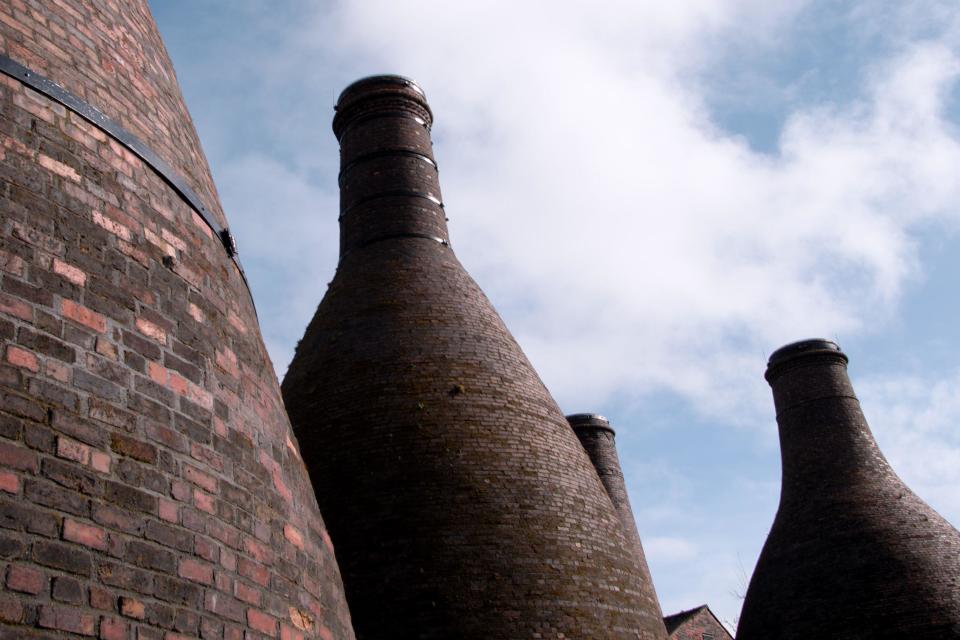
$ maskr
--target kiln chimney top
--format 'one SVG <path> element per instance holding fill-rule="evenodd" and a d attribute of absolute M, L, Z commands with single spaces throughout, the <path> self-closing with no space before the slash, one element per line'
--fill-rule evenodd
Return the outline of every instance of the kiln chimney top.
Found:
<path fill-rule="evenodd" d="M 788 344 L 774 351 L 769 358 L 765 375 L 767 380 L 771 381 L 779 375 L 782 365 L 802 359 L 806 359 L 814 357 L 826 356 L 832 359 L 840 359 L 845 365 L 849 360 L 842 351 L 839 345 L 832 341 L 824 339 L 807 339 Z"/>
<path fill-rule="evenodd" d="M 333 123 L 333 130 L 339 140 L 347 128 L 360 118 L 370 115 L 378 115 L 388 112 L 415 118 L 429 128 L 433 120 L 433 116 L 423 91 L 417 83 L 411 79 L 397 75 L 372 75 L 353 82 L 342 91 L 338 98 L 335 108 L 336 113 Z"/>
<path fill-rule="evenodd" d="M 593 428 L 606 430 L 615 433 L 607 418 L 599 414 L 593 413 L 580 413 L 576 414 L 567 415 L 566 419 L 570 425 L 574 430 L 584 428 Z"/>

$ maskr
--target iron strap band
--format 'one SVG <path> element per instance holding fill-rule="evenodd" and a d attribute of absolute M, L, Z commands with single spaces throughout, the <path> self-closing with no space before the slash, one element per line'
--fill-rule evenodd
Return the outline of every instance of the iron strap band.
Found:
<path fill-rule="evenodd" d="M 444 206 L 441 200 L 429 193 L 412 190 L 390 190 L 364 196 L 341 211 L 338 220 L 342 220 L 351 212 L 362 205 L 380 199 L 394 197 L 407 197 L 423 199 L 443 209 Z"/>
<path fill-rule="evenodd" d="M 235 265 L 253 302 L 253 297 L 243 268 L 238 257 L 235 238 L 228 229 L 220 227 L 199 197 L 180 175 L 166 162 L 136 136 L 97 109 L 49 79 L 30 70 L 7 56 L 0 54 L 0 71 L 26 85 L 74 112 L 104 132 L 138 157 L 181 197 L 215 234 L 222 244 L 229 258 Z"/>
<path fill-rule="evenodd" d="M 356 249 L 362 249 L 374 244 L 384 241 L 393 239 L 408 238 L 427 239 L 435 242 L 445 247 L 449 247 L 449 241 L 433 235 L 411 232 L 396 233 L 373 237 L 343 252 L 339 259 L 340 262 Z"/>
<path fill-rule="evenodd" d="M 376 151 L 361 155 L 348 162 L 342 166 L 338 175 L 338 183 L 342 185 L 342 181 L 345 173 L 357 166 L 366 162 L 389 157 L 403 157 L 417 159 L 433 167 L 435 171 L 438 171 L 437 164 L 432 158 L 425 154 L 419 152 L 400 149 L 395 150 L 386 150 Z"/>

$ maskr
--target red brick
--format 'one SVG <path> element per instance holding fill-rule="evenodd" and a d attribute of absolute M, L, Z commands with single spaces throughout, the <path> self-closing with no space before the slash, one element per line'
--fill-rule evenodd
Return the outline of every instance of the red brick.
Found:
<path fill-rule="evenodd" d="M 91 585 L 90 590 L 90 606 L 96 609 L 108 611 L 113 611 L 117 603 L 117 599 L 114 593 L 98 585 Z"/>
<path fill-rule="evenodd" d="M 38 154 L 37 160 L 41 166 L 61 176 L 69 179 L 75 182 L 80 182 L 80 176 L 75 169 L 48 156 L 43 154 Z"/>
<path fill-rule="evenodd" d="M 110 440 L 111 448 L 116 452 L 143 462 L 152 464 L 156 462 L 157 455 L 157 451 L 156 447 L 146 442 L 117 433 L 113 433 Z"/>
<path fill-rule="evenodd" d="M 100 333 L 106 332 L 106 318 L 100 314 L 95 312 L 88 308 L 67 299 L 61 299 L 60 313 L 66 318 Z"/>
<path fill-rule="evenodd" d="M 136 328 L 143 334 L 162 344 L 166 344 L 166 333 L 164 329 L 144 318 L 138 317 L 135 322 Z"/>
<path fill-rule="evenodd" d="M 38 626 L 44 628 L 55 629 L 85 636 L 95 636 L 96 619 L 93 615 L 82 612 L 75 608 L 52 605 L 41 605 Z"/>
<path fill-rule="evenodd" d="M 68 366 L 54 360 L 47 360 L 44 367 L 46 375 L 54 379 L 64 383 L 70 383 L 72 369 Z"/>
<path fill-rule="evenodd" d="M 98 211 L 93 211 L 93 221 L 98 225 L 110 232 L 112 234 L 128 242 L 132 241 L 133 233 L 129 228 L 105 216 Z"/>
<path fill-rule="evenodd" d="M 6 271 L 19 277 L 23 275 L 25 263 L 23 259 L 18 256 L 2 250 L 0 250 L 0 270 Z M 190 314 L 193 315 L 192 309 Z M 202 320 L 198 320 L 198 322 L 202 322 Z"/>
<path fill-rule="evenodd" d="M 259 606 L 261 602 L 261 593 L 259 589 L 248 585 L 239 580 L 234 583 L 234 595 L 239 599 L 251 605 Z"/>
<path fill-rule="evenodd" d="M 228 571 L 234 572 L 237 568 L 237 556 L 233 551 L 223 548 L 220 553 L 220 565 Z"/>
<path fill-rule="evenodd" d="M 195 467 L 188 465 L 184 465 L 183 472 L 185 478 L 194 484 L 204 489 L 208 492 L 213 493 L 217 493 L 217 479 Z"/>
<path fill-rule="evenodd" d="M 4 471 L 0 473 L 0 490 L 13 494 L 19 494 L 21 486 L 21 481 L 19 476 L 12 472 Z"/>
<path fill-rule="evenodd" d="M 247 622 L 251 628 L 264 634 L 270 637 L 276 637 L 277 633 L 277 619 L 263 612 L 256 609 L 251 608 L 247 610 Z"/>
<path fill-rule="evenodd" d="M 189 391 L 189 383 L 185 378 L 174 372 L 168 370 L 168 379 L 167 386 L 175 392 L 181 395 L 186 395 Z"/>
<path fill-rule="evenodd" d="M 36 473 L 38 469 L 38 459 L 36 453 L 28 449 L 3 442 L 0 442 L 0 465 L 14 469 Z"/>
<path fill-rule="evenodd" d="M 100 632 L 99 636 L 100 640 L 127 640 L 128 637 L 129 627 L 127 623 L 121 619 L 105 616 L 101 618 L 100 627 Z"/>
<path fill-rule="evenodd" d="M 220 553 L 220 546 L 212 540 L 198 535 L 195 537 L 194 546 L 195 555 L 212 563 L 218 562 Z"/>
<path fill-rule="evenodd" d="M 254 559 L 262 563 L 268 563 L 272 554 L 262 545 L 253 539 L 248 537 L 244 539 L 244 549 Z"/>
<path fill-rule="evenodd" d="M 62 276 L 74 284 L 82 287 L 86 284 L 87 274 L 77 267 L 64 262 L 57 258 L 53 258 L 53 271 Z"/>
<path fill-rule="evenodd" d="M 56 456 L 78 462 L 86 465 L 89 462 L 91 449 L 89 446 L 63 436 L 59 436 L 57 440 L 57 447 Z"/>
<path fill-rule="evenodd" d="M 188 307 L 188 311 L 191 316 L 199 323 L 205 323 L 206 317 L 202 310 L 194 303 L 189 303 Z"/>
<path fill-rule="evenodd" d="M 23 608 L 20 600 L 12 596 L 0 596 L 0 621 L 11 623 L 19 623 L 23 616 Z"/>
<path fill-rule="evenodd" d="M 267 568 L 253 561 L 240 557 L 238 560 L 238 570 L 241 575 L 250 579 L 264 587 L 268 586 L 270 581 L 270 573 Z"/>
<path fill-rule="evenodd" d="M 120 613 L 124 616 L 141 620 L 145 619 L 145 606 L 143 602 L 129 597 L 120 597 Z"/>
<path fill-rule="evenodd" d="M 92 548 L 103 550 L 107 549 L 107 538 L 105 529 L 86 524 L 68 518 L 64 520 L 63 535 L 63 539 L 69 541 L 77 543 Z"/>
<path fill-rule="evenodd" d="M 6 361 L 17 367 L 26 369 L 35 373 L 39 371 L 39 363 L 37 357 L 31 352 L 12 345 L 8 345 L 6 355 Z"/>
<path fill-rule="evenodd" d="M 302 550 L 304 549 L 304 541 L 301 532 L 296 528 L 289 524 L 284 524 L 284 535 L 288 541 L 290 541 L 293 545 Z"/>
<path fill-rule="evenodd" d="M 179 520 L 179 506 L 174 502 L 161 498 L 158 505 L 159 515 L 160 518 L 168 522 L 177 523 Z"/>
<path fill-rule="evenodd" d="M 147 361 L 147 372 L 149 377 L 155 382 L 162 385 L 166 385 L 167 381 L 167 369 L 158 363 L 151 361 Z"/>
<path fill-rule="evenodd" d="M 212 566 L 189 558 L 181 558 L 178 567 L 178 575 L 183 578 L 196 582 L 208 585 L 213 584 L 213 571 Z"/>
<path fill-rule="evenodd" d="M 305 640 L 305 636 L 299 631 L 282 622 L 280 632 L 280 640 Z"/>
<path fill-rule="evenodd" d="M 113 360 L 117 360 L 117 349 L 115 345 L 103 337 L 97 337 L 95 345 L 95 351 L 100 354 Z"/>
<path fill-rule="evenodd" d="M 4 294 L 0 294 L 0 312 L 8 314 L 24 320 L 33 322 L 33 309 L 29 304 L 23 301 Z"/>
<path fill-rule="evenodd" d="M 239 373 L 237 357 L 233 351 L 225 347 L 223 350 L 216 350 L 215 359 L 218 366 L 233 377 L 238 377 Z"/>
<path fill-rule="evenodd" d="M 224 469 L 224 461 L 223 456 L 206 447 L 198 443 L 191 443 L 191 457 L 197 460 L 216 471 L 222 472 Z"/>
<path fill-rule="evenodd" d="M 10 590 L 33 594 L 38 594 L 45 589 L 46 579 L 42 571 L 30 566 L 20 565 L 11 565 L 8 570 L 6 578 L 6 587 Z"/>
<path fill-rule="evenodd" d="M 208 513 L 212 514 L 216 513 L 213 496 L 211 496 L 196 488 L 193 493 L 194 503 L 197 508 Z"/>
<path fill-rule="evenodd" d="M 244 619 L 244 608 L 243 603 L 230 596 L 208 589 L 206 592 L 204 606 L 206 610 L 235 622 L 242 622 Z"/>
<path fill-rule="evenodd" d="M 110 454 L 95 450 L 91 450 L 90 465 L 94 470 L 105 474 L 110 472 L 110 469 L 112 460 Z"/>
<path fill-rule="evenodd" d="M 232 308 L 228 314 L 228 320 L 231 325 L 239 332 L 243 334 L 247 333 L 247 328 L 245 324 L 236 312 Z"/>

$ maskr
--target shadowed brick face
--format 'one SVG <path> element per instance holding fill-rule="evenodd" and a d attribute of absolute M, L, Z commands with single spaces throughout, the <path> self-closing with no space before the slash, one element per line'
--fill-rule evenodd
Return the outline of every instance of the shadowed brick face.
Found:
<path fill-rule="evenodd" d="M 447 233 L 429 135 L 430 112 L 420 90 L 395 76 L 358 82 L 342 93 L 333 127 L 341 144 L 341 263 L 300 345 L 283 385 L 284 396 L 336 547 L 358 638 L 631 638 L 665 638 L 658 607 L 650 607 L 642 595 L 652 593 L 596 472 L 560 411 L 494 309 L 445 244 Z"/>
<path fill-rule="evenodd" d="M 576 414 L 566 417 L 569 423 L 584 449 L 587 453 L 619 517 L 624 534 L 630 543 L 646 581 L 647 590 L 641 594 L 646 607 L 651 610 L 656 610 L 660 615 L 660 608 L 631 506 L 615 443 L 615 432 L 605 418 L 596 414 Z"/>
<path fill-rule="evenodd" d="M 107 135 L 72 112 L 6 75 L 0 75 L 0 566 L 0 638 L 62 637 L 64 633 L 105 639 L 248 638 L 354 638 L 332 550 L 281 402 L 279 389 L 261 340 L 254 311 L 238 271 L 208 227 L 156 173 Z M 7 0 L 0 3 L 0 52 L 58 83 L 131 131 L 181 174 L 221 224 L 225 224 L 205 162 L 162 43 L 144 0 Z"/>
<path fill-rule="evenodd" d="M 772 386 L 780 435 L 783 473 L 780 506 L 749 586 L 738 628 L 738 640 L 812 638 L 902 638 L 938 640 L 960 637 L 960 534 L 902 483 L 882 455 L 865 420 L 847 374 L 847 359 L 832 342 L 816 340 L 787 346 L 772 355 L 766 376 Z"/>

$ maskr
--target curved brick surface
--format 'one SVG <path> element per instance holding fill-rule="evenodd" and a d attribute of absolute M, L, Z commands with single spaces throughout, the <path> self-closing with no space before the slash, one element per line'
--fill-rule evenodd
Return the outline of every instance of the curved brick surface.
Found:
<path fill-rule="evenodd" d="M 846 358 L 832 342 L 810 341 L 786 348 L 773 355 L 766 375 L 773 389 L 780 434 L 783 465 L 783 481 L 779 509 L 748 588 L 737 634 L 739 640 L 778 638 L 891 638 L 932 639 L 960 638 L 960 534 L 901 482 L 880 452 L 864 418 L 847 375 Z"/>
<path fill-rule="evenodd" d="M 286 417 L 253 310 L 238 273 L 207 226 L 145 165 L 81 118 L 8 77 L 0 76 L 0 523 L 0 638 L 64 637 L 64 632 L 105 639 L 353 638 L 333 552 Z M 140 135 L 157 153 L 192 177 L 200 194 L 213 198 L 209 177 L 153 23 L 142 0 L 0 2 L 0 51 L 71 89 Z"/>
<path fill-rule="evenodd" d="M 335 544 L 358 638 L 664 638 L 659 609 L 647 607 L 643 595 L 650 592 L 601 482 L 562 414 L 487 299 L 444 243 L 410 234 L 447 238 L 443 208 L 420 197 L 378 196 L 399 189 L 440 194 L 436 172 L 429 162 L 407 162 L 409 150 L 430 154 L 428 129 L 411 118 L 431 122 L 423 96 L 412 87 L 389 80 L 350 87 L 341 99 L 333 126 L 341 142 L 345 207 L 340 226 L 347 240 L 337 273 L 306 332 L 283 384 L 285 399 Z M 383 173 L 383 157 L 396 155 L 396 169 Z"/>
<path fill-rule="evenodd" d="M 148 145 L 183 176 L 223 226 L 225 221 L 202 149 L 187 110 L 165 48 L 144 0 L 7 0 L 0 4 L 0 51 L 32 70 L 51 79 L 118 122 Z M 161 198 L 154 206 L 159 207 L 166 205 Z"/>
<path fill-rule="evenodd" d="M 595 414 L 576 414 L 567 416 L 567 420 L 589 457 L 619 517 L 624 533 L 632 547 L 644 576 L 648 588 L 642 595 L 645 605 L 648 609 L 657 611 L 658 617 L 662 617 L 660 608 L 630 502 L 615 443 L 615 432 L 605 417 Z"/>

